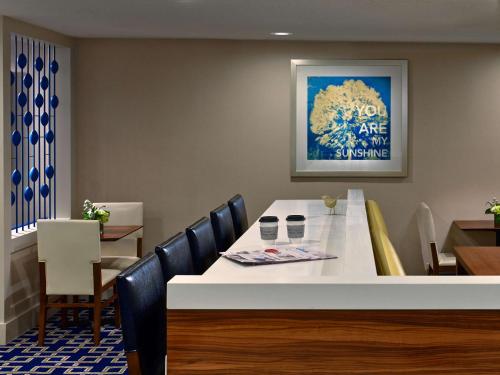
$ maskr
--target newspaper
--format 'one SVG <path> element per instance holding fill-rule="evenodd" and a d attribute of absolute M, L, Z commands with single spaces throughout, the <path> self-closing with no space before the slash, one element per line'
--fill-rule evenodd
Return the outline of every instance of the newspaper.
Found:
<path fill-rule="evenodd" d="M 327 254 L 319 250 L 317 246 L 297 245 L 289 244 L 291 245 L 280 245 L 258 250 L 244 250 L 233 252 L 222 253 L 221 255 L 226 258 L 242 264 L 252 265 L 275 264 L 292 262 L 307 261 L 330 259 L 336 259 L 337 256 Z"/>

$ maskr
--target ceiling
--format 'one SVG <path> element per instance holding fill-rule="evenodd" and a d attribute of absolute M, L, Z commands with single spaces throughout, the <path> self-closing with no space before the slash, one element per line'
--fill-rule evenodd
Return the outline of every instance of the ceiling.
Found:
<path fill-rule="evenodd" d="M 161 38 L 189 38 L 314 40 L 337 41 L 410 41 L 433 42 L 479 42 L 500 43 L 500 0 L 42 0 L 0 0 L 0 14 L 5 15 L 76 37 Z M 270 32 L 293 32 L 292 36 L 280 37 L 270 35 Z"/>

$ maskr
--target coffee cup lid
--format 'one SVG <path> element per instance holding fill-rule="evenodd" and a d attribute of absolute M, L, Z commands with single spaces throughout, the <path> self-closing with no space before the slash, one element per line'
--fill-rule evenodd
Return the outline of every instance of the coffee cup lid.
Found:
<path fill-rule="evenodd" d="M 288 215 L 286 219 L 288 221 L 305 221 L 305 217 L 302 215 Z"/>
<path fill-rule="evenodd" d="M 263 223 L 267 223 L 278 222 L 279 220 L 277 216 L 262 216 L 259 220 L 259 222 Z"/>

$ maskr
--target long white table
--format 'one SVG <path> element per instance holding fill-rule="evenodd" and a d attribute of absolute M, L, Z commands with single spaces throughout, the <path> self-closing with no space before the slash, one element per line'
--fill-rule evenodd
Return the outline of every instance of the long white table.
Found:
<path fill-rule="evenodd" d="M 305 236 L 302 243 L 317 245 L 321 251 L 338 257 L 333 259 L 272 265 L 245 266 L 229 260 L 222 257 L 205 272 L 204 276 L 245 277 L 252 277 L 266 280 L 287 277 L 303 277 L 336 276 L 344 275 L 349 276 L 376 276 L 376 272 L 362 191 L 350 189 L 347 200 L 338 201 L 338 211 L 345 214 L 330 215 L 322 200 L 276 200 L 261 216 L 277 216 L 279 220 L 278 238 L 277 244 L 289 244 L 285 218 L 292 214 L 300 214 L 306 216 L 305 227 Z M 255 250 L 265 246 L 261 240 L 259 223 L 257 220 L 228 251 Z"/>
<path fill-rule="evenodd" d="M 221 258 L 201 276 L 176 276 L 167 284 L 167 309 L 353 309 L 500 309 L 500 276 L 458 276 L 454 277 L 422 276 L 387 277 L 377 276 L 367 221 L 363 191 L 351 188 L 348 192 L 346 215 L 329 215 L 321 200 L 276 200 L 262 215 L 275 215 L 280 218 L 278 243 L 287 243 L 287 236 L 285 219 L 288 214 L 305 214 L 306 220 L 305 241 L 316 241 L 324 251 L 335 254 L 339 258 L 321 261 L 302 262 L 272 265 L 246 266 Z M 258 221 L 227 251 L 234 251 L 262 246 Z"/>

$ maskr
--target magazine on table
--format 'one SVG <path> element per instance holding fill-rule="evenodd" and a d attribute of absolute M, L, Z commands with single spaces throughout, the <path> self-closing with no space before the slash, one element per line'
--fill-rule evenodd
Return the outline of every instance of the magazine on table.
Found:
<path fill-rule="evenodd" d="M 295 244 L 290 244 L 288 245 L 278 245 L 256 250 L 244 250 L 222 253 L 221 255 L 226 258 L 242 264 L 252 265 L 273 264 L 293 262 L 332 259 L 338 258 L 336 256 L 322 252 L 317 246 Z"/>

